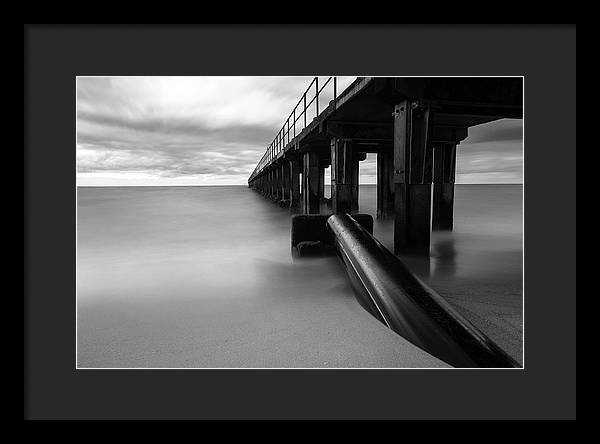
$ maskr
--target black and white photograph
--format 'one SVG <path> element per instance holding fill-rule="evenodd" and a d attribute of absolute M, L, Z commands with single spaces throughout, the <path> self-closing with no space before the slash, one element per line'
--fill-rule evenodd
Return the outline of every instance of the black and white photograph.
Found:
<path fill-rule="evenodd" d="M 523 223 L 523 131 L 524 121 L 523 77 L 378 77 L 356 76 L 274 77 L 89 77 L 77 77 L 77 368 L 522 368 L 524 364 Z"/>
<path fill-rule="evenodd" d="M 24 420 L 449 420 L 576 419 L 576 24 L 163 24 L 24 24 Z"/>

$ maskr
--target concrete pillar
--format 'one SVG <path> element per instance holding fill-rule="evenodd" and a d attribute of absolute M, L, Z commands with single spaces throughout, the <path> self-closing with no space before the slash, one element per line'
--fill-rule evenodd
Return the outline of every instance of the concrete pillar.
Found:
<path fill-rule="evenodd" d="M 428 255 L 430 247 L 432 151 L 431 141 L 433 116 L 431 110 L 426 107 L 421 107 L 411 101 L 407 100 L 395 106 L 394 115 L 394 158 L 395 212 L 394 235 L 394 249 L 396 254 L 409 254 Z"/>
<path fill-rule="evenodd" d="M 384 148 L 377 155 L 377 217 L 385 218 L 394 213 L 394 206 L 393 157 L 393 146 L 388 149 Z"/>
<path fill-rule="evenodd" d="M 300 177 L 299 161 L 297 159 L 289 161 L 290 183 L 290 208 L 295 209 L 300 208 L 300 192 L 299 175 Z"/>
<path fill-rule="evenodd" d="M 352 150 L 352 145 L 350 140 L 334 138 L 331 141 L 331 188 L 332 210 L 334 214 L 352 213 L 352 193 L 353 173 Z"/>
<path fill-rule="evenodd" d="M 319 166 L 319 158 L 318 153 L 314 152 L 304 152 L 303 167 L 303 182 L 302 186 L 303 212 L 306 214 L 319 214 L 320 210 L 320 205 L 319 194 L 320 186 L 319 181 L 320 177 Z"/>
<path fill-rule="evenodd" d="M 456 161 L 456 144 L 444 143 L 434 144 L 433 203 L 432 230 L 453 230 L 453 211 L 454 189 Z"/>

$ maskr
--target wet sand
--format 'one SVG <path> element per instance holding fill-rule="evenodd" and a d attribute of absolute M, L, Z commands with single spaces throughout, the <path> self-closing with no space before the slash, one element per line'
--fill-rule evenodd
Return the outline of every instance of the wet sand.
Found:
<path fill-rule="evenodd" d="M 267 289 L 239 290 L 239 295 L 223 294 L 216 288 L 211 289 L 215 297 L 197 297 L 197 293 L 207 291 L 199 282 L 186 284 L 184 288 L 169 291 L 146 289 L 143 298 L 82 306 L 79 320 L 81 331 L 79 366 L 86 367 L 342 367 L 440 367 L 444 364 L 401 338 L 365 312 L 356 302 L 349 287 L 335 280 L 313 277 L 327 271 L 336 272 L 337 264 L 318 259 L 308 266 L 299 269 L 271 263 L 274 285 Z M 300 273 L 305 282 L 295 288 L 282 281 L 286 273 Z"/>

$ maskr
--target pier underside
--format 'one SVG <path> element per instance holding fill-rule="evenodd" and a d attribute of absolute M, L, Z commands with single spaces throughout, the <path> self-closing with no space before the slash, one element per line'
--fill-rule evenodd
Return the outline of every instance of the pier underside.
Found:
<path fill-rule="evenodd" d="M 331 166 L 331 212 L 337 214 L 358 213 L 359 165 L 369 153 L 377 153 L 377 215 L 381 218 L 394 218 L 394 252 L 405 254 L 428 255 L 430 250 L 430 230 L 453 230 L 454 190 L 457 145 L 467 137 L 469 127 L 503 118 L 522 118 L 522 78 L 503 78 L 359 78 L 331 102 L 310 122 L 300 125 L 303 120 L 296 108 L 249 179 L 249 186 L 284 206 L 306 214 L 319 214 L 324 200 L 324 168 Z"/>

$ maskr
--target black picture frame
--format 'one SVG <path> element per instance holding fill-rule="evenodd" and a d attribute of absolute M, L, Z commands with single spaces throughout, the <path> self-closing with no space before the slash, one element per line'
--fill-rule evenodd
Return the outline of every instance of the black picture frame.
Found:
<path fill-rule="evenodd" d="M 24 30 L 25 135 L 24 151 L 25 259 L 24 418 L 32 419 L 575 419 L 576 403 L 576 263 L 575 259 L 576 159 L 576 31 L 575 26 L 424 26 L 389 25 L 353 26 L 317 25 L 202 25 L 170 26 L 80 25 L 25 25 Z M 479 370 L 75 370 L 75 177 L 75 77 L 79 75 L 523 75 L 525 79 L 525 231 L 524 235 L 525 317 L 525 370 Z M 281 57 L 293 48 L 294 57 Z"/>

